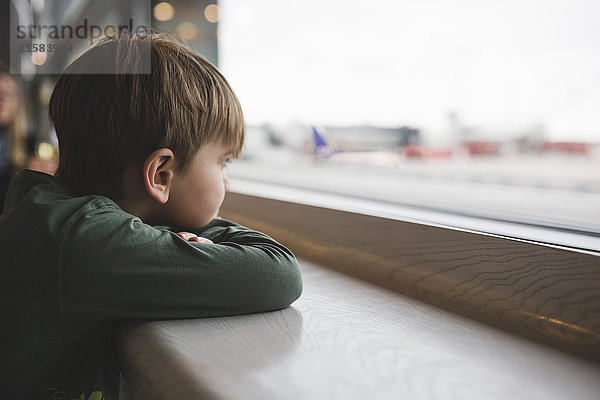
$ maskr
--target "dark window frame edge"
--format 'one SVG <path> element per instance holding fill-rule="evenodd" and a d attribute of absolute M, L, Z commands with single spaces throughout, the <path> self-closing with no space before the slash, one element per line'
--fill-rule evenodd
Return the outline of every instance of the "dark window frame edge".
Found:
<path fill-rule="evenodd" d="M 586 232 L 525 223 L 518 221 L 510 221 L 465 213 L 457 213 L 451 210 L 441 210 L 407 205 L 387 204 L 376 200 L 356 198 L 351 196 L 345 196 L 335 193 L 325 193 L 304 188 L 257 181 L 242 180 L 236 179 L 235 184 L 231 192 L 316 207 L 327 208 L 353 213 L 442 228 L 512 240 L 592 255 L 600 255 L 600 235 L 591 235 Z M 575 241 L 580 244 L 582 240 L 588 245 L 574 245 Z M 309 193 L 309 199 L 298 197 Z M 485 229 L 481 227 L 487 225 Z"/>

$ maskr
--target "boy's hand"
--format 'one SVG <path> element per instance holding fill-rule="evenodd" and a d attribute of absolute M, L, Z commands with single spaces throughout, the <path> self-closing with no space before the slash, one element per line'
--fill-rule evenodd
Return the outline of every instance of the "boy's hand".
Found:
<path fill-rule="evenodd" d="M 198 242 L 208 244 L 214 244 L 211 240 L 203 237 L 200 237 L 192 233 L 188 232 L 180 232 L 176 234 L 184 240 L 190 242 Z"/>

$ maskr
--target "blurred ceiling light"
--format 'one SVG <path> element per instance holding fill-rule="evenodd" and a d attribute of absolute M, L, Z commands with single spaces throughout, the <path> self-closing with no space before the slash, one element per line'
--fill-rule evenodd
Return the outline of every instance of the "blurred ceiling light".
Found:
<path fill-rule="evenodd" d="M 47 58 L 47 54 L 44 52 L 32 52 L 31 57 L 31 62 L 36 65 L 39 66 L 43 65 L 46 62 Z"/>
<path fill-rule="evenodd" d="M 254 12 L 252 8 L 248 6 L 243 5 L 235 8 L 234 13 L 234 18 L 237 23 L 241 25 L 249 25 L 253 22 L 254 18 Z"/>
<path fill-rule="evenodd" d="M 195 24 L 188 22 L 183 22 L 178 25 L 175 31 L 179 39 L 184 40 L 193 40 L 198 34 L 198 30 Z"/>
<path fill-rule="evenodd" d="M 54 148 L 50 143 L 44 142 L 40 142 L 37 147 L 37 153 L 39 157 L 45 160 L 49 160 L 53 158 L 56 154 L 56 152 Z"/>
<path fill-rule="evenodd" d="M 154 18 L 160 21 L 167 21 L 172 19 L 174 14 L 174 8 L 170 3 L 166 2 L 161 2 L 156 4 L 153 10 Z"/>
<path fill-rule="evenodd" d="M 218 6 L 215 4 L 210 4 L 205 7 L 204 11 L 204 15 L 207 21 L 214 23 L 218 22 L 219 17 L 218 16 Z"/>

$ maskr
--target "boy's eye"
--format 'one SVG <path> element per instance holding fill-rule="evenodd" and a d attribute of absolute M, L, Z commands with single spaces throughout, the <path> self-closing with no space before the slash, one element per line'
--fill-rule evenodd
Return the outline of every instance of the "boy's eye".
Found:
<path fill-rule="evenodd" d="M 222 161 L 223 167 L 227 167 L 228 164 L 231 163 L 232 159 L 231 161 L 231 158 L 229 158 L 225 159 L 223 162 Z"/>

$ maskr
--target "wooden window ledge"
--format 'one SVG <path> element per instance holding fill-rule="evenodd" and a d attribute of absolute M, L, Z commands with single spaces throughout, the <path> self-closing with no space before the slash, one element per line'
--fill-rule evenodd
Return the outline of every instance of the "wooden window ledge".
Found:
<path fill-rule="evenodd" d="M 275 312 L 231 317 L 188 320 L 122 323 L 117 334 L 123 373 L 133 399 L 153 400 L 212 399 L 315 399 L 508 399 L 596 399 L 600 390 L 600 365 L 525 339 L 332 270 L 301 261 L 306 291 L 292 307 Z"/>

